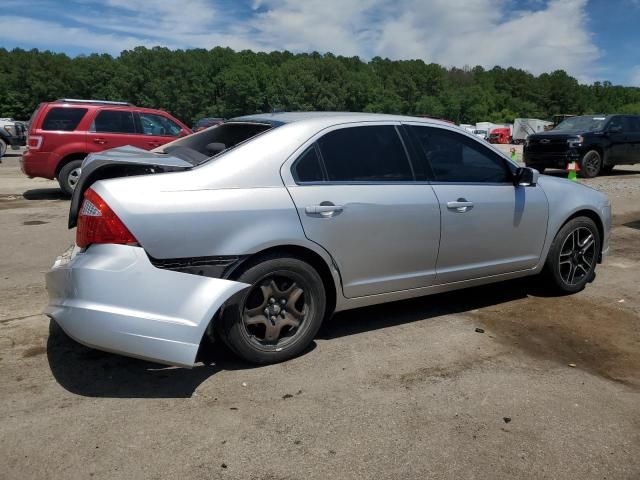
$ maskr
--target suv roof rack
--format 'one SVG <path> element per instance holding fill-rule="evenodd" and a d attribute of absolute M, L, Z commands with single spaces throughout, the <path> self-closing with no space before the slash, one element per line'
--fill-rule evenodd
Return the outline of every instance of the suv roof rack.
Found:
<path fill-rule="evenodd" d="M 111 101 L 105 100 L 101 100 L 89 99 L 91 100 L 83 99 L 78 99 L 62 98 L 64 99 L 59 99 L 54 102 L 57 103 L 74 103 L 97 104 L 113 105 L 124 106 L 135 106 L 128 102 Z"/>

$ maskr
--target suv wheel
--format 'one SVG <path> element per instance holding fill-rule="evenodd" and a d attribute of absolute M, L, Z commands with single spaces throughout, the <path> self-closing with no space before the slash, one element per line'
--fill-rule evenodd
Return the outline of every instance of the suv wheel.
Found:
<path fill-rule="evenodd" d="M 316 270 L 304 261 L 294 258 L 267 258 L 244 271 L 236 280 L 252 286 L 237 294 L 224 306 L 217 328 L 222 338 L 233 351 L 248 362 L 262 364 L 281 362 L 299 354 L 312 342 L 324 318 L 326 300 L 323 282 Z"/>
<path fill-rule="evenodd" d="M 563 293 L 574 293 L 583 289 L 587 283 L 595 278 L 595 270 L 600 250 L 600 237 L 595 223 L 589 217 L 576 217 L 565 224 L 557 234 L 551 246 L 545 265 L 545 272 L 552 282 L 555 289 Z"/>
<path fill-rule="evenodd" d="M 7 143 L 2 139 L 0 139 L 0 158 L 1 158 L 5 155 L 7 148 Z"/>
<path fill-rule="evenodd" d="M 63 192 L 67 195 L 71 196 L 78 182 L 81 171 L 82 160 L 73 160 L 63 166 L 58 175 L 58 182 Z"/>
<path fill-rule="evenodd" d="M 600 155 L 597 151 L 593 150 L 586 153 L 583 158 L 581 164 L 581 175 L 585 178 L 591 178 L 595 177 L 599 175 L 602 169 L 602 160 Z"/>

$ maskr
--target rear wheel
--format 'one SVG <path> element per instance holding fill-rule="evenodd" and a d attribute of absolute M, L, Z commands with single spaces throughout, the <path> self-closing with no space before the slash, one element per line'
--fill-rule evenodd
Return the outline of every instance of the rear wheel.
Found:
<path fill-rule="evenodd" d="M 63 166 L 58 175 L 58 182 L 63 192 L 67 195 L 71 196 L 78 182 L 81 171 L 82 160 L 73 160 Z"/>
<path fill-rule="evenodd" d="M 585 178 L 591 178 L 595 177 L 599 175 L 602 169 L 602 159 L 600 155 L 597 151 L 593 150 L 586 153 L 583 158 L 581 164 L 581 175 Z"/>
<path fill-rule="evenodd" d="M 219 320 L 218 330 L 222 338 L 233 351 L 248 362 L 260 364 L 276 363 L 298 355 L 311 343 L 323 320 L 326 303 L 325 289 L 321 278 L 313 267 L 298 258 L 266 258 L 246 270 L 235 280 L 252 285 L 248 289 L 235 295 L 225 306 Z"/>
<path fill-rule="evenodd" d="M 2 139 L 0 139 L 0 158 L 1 158 L 5 155 L 7 148 L 7 143 Z"/>
<path fill-rule="evenodd" d="M 595 278 L 595 270 L 600 250 L 600 237 L 595 223 L 589 217 L 576 217 L 565 224 L 556 235 L 549 252 L 545 265 L 545 273 L 552 283 L 556 290 L 565 293 L 574 293 L 583 289 L 587 283 Z"/>

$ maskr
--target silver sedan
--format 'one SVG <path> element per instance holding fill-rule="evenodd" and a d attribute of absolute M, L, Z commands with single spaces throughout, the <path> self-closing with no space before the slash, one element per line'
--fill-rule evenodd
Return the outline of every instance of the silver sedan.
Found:
<path fill-rule="evenodd" d="M 126 147 L 90 155 L 82 165 L 82 174 L 72 200 L 69 227 L 77 227 L 76 245 L 58 259 L 46 278 L 50 301 L 45 311 L 75 340 L 99 349 L 175 365 L 192 366 L 204 337 L 221 338 L 238 356 L 255 363 L 279 362 L 301 353 L 311 343 L 323 320 L 334 312 L 532 275 L 546 275 L 549 287 L 565 293 L 577 292 L 594 279 L 596 266 L 607 252 L 611 217 L 610 203 L 605 195 L 577 183 L 538 174 L 535 170 L 519 167 L 493 147 L 457 127 L 433 120 L 373 114 L 308 112 L 254 115 L 235 119 L 150 151 Z"/>

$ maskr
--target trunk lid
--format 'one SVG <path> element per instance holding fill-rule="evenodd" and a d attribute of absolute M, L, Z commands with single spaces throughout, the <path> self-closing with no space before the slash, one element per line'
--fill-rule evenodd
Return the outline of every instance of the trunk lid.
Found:
<path fill-rule="evenodd" d="M 76 227 L 79 211 L 85 191 L 94 183 L 99 180 L 125 176 L 144 175 L 160 173 L 182 171 L 190 169 L 197 165 L 201 159 L 195 157 L 187 151 L 181 152 L 178 147 L 169 153 L 151 152 L 133 146 L 126 146 L 91 154 L 86 157 L 82 165 L 81 175 L 72 196 L 69 215 L 68 228 Z"/>

